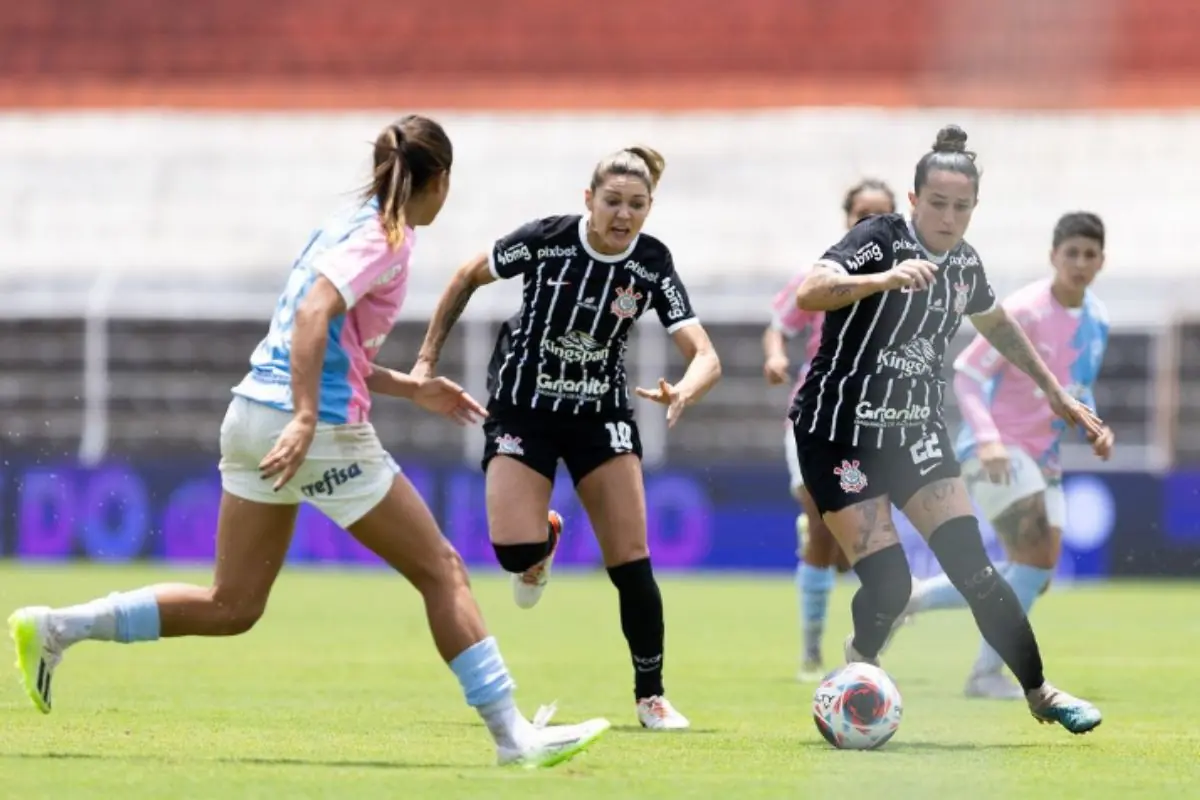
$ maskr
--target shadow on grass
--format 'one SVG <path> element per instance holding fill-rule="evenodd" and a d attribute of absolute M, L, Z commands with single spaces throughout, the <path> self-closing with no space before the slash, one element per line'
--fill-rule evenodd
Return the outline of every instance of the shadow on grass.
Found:
<path fill-rule="evenodd" d="M 888 743 L 877 750 L 868 752 L 887 754 L 957 752 L 1021 750 L 1046 747 L 1041 743 L 1025 742 L 1003 743 L 961 743 L 918 741 L 900 741 Z M 830 745 L 822 740 L 811 740 L 800 743 L 803 748 L 835 750 Z"/>
<path fill-rule="evenodd" d="M 241 765 L 315 767 L 341 769 L 417 770 L 424 769 L 459 769 L 470 768 L 475 765 L 456 763 L 431 763 L 373 760 L 330 760 L 311 758 L 226 757 L 213 759 L 200 758 L 192 760 L 175 758 L 138 755 L 115 755 L 103 753 L 56 752 L 40 753 L 0 753 L 0 760 L 89 761 L 156 763 L 166 765 L 177 765 L 210 762 Z"/>

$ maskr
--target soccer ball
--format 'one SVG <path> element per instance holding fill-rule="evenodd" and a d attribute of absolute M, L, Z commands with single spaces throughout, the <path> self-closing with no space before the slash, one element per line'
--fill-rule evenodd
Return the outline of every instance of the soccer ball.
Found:
<path fill-rule="evenodd" d="M 834 671 L 825 677 L 816 690 L 813 699 L 813 716 L 817 729 L 830 744 L 839 749 L 867 750 L 879 747 L 892 738 L 899 726 L 902 715 L 902 700 L 899 690 L 888 674 L 878 667 L 863 663 L 851 663 Z"/>

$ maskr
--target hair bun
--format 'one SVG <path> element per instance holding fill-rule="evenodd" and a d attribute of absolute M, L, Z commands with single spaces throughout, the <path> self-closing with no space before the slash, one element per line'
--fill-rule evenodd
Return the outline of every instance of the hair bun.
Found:
<path fill-rule="evenodd" d="M 933 152 L 962 153 L 967 153 L 966 144 L 968 138 L 966 132 L 957 125 L 947 125 L 938 131 L 935 141 L 932 147 Z"/>

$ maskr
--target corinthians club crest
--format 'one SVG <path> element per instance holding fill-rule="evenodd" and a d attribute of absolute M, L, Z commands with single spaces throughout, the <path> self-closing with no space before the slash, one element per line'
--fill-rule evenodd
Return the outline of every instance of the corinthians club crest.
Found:
<path fill-rule="evenodd" d="M 644 295 L 635 291 L 634 285 L 627 288 L 616 287 L 616 297 L 610 306 L 610 311 L 620 319 L 628 319 L 634 317 L 638 312 L 638 304 Z"/>
<path fill-rule="evenodd" d="M 835 467 L 833 473 L 840 478 L 839 486 L 846 494 L 857 494 L 863 491 L 868 485 L 867 478 L 860 468 L 860 462 L 856 460 L 850 461 L 842 460 L 840 467 Z"/>
<path fill-rule="evenodd" d="M 957 283 L 953 285 L 954 293 L 953 305 L 956 313 L 961 314 L 966 310 L 969 300 L 969 286 L 964 283 Z"/>

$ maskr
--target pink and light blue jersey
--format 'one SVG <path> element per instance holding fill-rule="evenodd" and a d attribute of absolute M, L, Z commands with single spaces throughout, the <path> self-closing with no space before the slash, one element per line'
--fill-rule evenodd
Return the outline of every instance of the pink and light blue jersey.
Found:
<path fill-rule="evenodd" d="M 269 331 L 251 356 L 249 374 L 232 390 L 236 394 L 282 411 L 293 411 L 290 366 L 292 331 L 296 312 L 313 283 L 322 275 L 332 282 L 345 300 L 346 311 L 330 321 L 319 391 L 319 421 L 338 425 L 367 421 L 371 403 L 366 381 L 372 370 L 372 362 L 393 326 L 406 295 L 409 262 L 414 244 L 414 230 L 405 227 L 403 245 L 393 251 L 380 222 L 378 205 L 372 200 L 354 210 L 334 217 L 314 233 L 294 264 L 271 321 Z"/>
<path fill-rule="evenodd" d="M 954 363 L 959 407 L 965 422 L 955 446 L 959 460 L 971 458 L 978 444 L 997 441 L 1023 449 L 1049 474 L 1060 473 L 1059 445 L 1067 425 L 1053 414 L 1043 393 L 1033 380 L 1003 358 L 983 337 L 978 335 Z M 1050 280 L 1041 280 L 1014 293 L 1002 303 L 1029 338 L 1051 371 L 1071 395 L 1095 410 L 1094 390 L 1105 352 L 1109 328 L 1107 311 L 1102 303 L 1089 289 L 1080 308 L 1065 308 L 1052 296 Z"/>
<path fill-rule="evenodd" d="M 824 312 L 813 312 L 801 310 L 796 301 L 797 290 L 811 271 L 810 266 L 797 274 L 775 297 L 772 303 L 772 327 L 790 339 L 802 334 L 806 336 L 804 360 L 797 373 L 797 378 L 792 390 L 789 404 L 802 384 L 812 360 L 819 349 Z"/>

